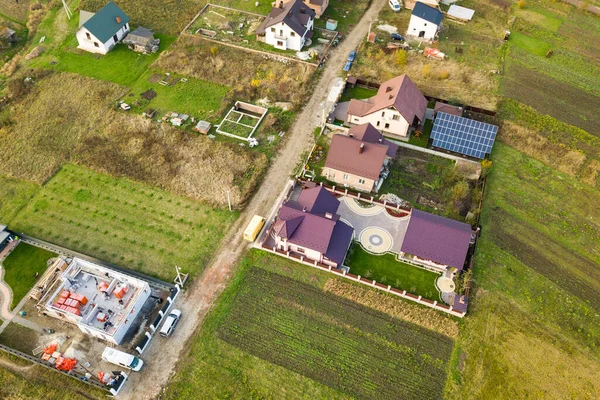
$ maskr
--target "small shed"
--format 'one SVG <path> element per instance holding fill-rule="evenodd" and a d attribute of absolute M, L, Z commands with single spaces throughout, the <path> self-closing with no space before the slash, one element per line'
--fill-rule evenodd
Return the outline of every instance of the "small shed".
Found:
<path fill-rule="evenodd" d="M 450 18 L 455 19 L 461 21 L 470 21 L 473 17 L 475 11 L 471 9 L 453 4 L 450 7 L 447 14 Z"/>
<path fill-rule="evenodd" d="M 122 41 L 132 50 L 143 53 L 153 53 L 157 52 L 160 44 L 160 39 L 155 39 L 153 31 L 149 29 L 143 27 L 139 27 L 128 34 L 126 38 Z"/>
<path fill-rule="evenodd" d="M 194 128 L 194 130 L 200 133 L 204 134 L 208 134 L 209 130 L 210 132 L 211 125 L 209 122 L 202 120 L 198 122 Z"/>
<path fill-rule="evenodd" d="M 463 113 L 463 108 L 461 107 L 437 101 L 436 102 L 434 108 L 434 117 L 436 116 L 438 112 L 442 112 L 460 117 L 462 117 Z"/>
<path fill-rule="evenodd" d="M 338 23 L 337 20 L 329 19 L 328 19 L 326 23 L 326 29 L 328 30 L 335 31 L 337 28 Z"/>

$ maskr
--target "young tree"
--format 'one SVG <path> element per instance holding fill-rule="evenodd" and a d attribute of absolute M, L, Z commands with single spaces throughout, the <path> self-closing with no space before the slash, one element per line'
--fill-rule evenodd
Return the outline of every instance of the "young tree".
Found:
<path fill-rule="evenodd" d="M 399 49 L 396 54 L 396 61 L 399 66 L 405 66 L 407 62 L 407 54 L 405 50 Z"/>
<path fill-rule="evenodd" d="M 526 5 L 527 5 L 525 0 L 519 0 L 518 5 L 517 3 L 518 8 L 522 9 L 526 7 Z"/>

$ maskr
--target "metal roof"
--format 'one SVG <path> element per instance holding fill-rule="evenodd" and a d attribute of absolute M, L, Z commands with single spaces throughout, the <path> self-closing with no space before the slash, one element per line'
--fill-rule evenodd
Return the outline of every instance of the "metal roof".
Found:
<path fill-rule="evenodd" d="M 442 20 L 443 15 L 441 11 L 437 9 L 420 2 L 417 2 L 413 8 L 412 15 L 416 16 L 434 24 L 439 26 Z"/>
<path fill-rule="evenodd" d="M 490 154 L 498 131 L 498 126 L 481 122 L 466 118 L 448 114 L 443 112 L 438 112 L 437 116 L 434 122 L 434 126 L 430 136 L 433 140 L 433 146 L 477 158 L 484 159 L 486 154 Z"/>
<path fill-rule="evenodd" d="M 464 7 L 456 5 L 451 5 L 448 11 L 448 15 L 457 19 L 468 21 L 472 19 L 475 12 L 474 10 Z"/>
<path fill-rule="evenodd" d="M 114 35 L 128 23 L 131 19 L 112 1 L 107 4 L 84 23 L 83 27 L 87 29 L 90 33 L 103 43 L 105 43 Z M 117 22 L 117 17 L 120 17 L 120 22 Z"/>

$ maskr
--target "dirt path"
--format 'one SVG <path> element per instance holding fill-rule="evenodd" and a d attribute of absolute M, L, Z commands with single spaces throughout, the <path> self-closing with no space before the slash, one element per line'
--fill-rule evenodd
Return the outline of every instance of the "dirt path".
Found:
<path fill-rule="evenodd" d="M 366 38 L 370 23 L 374 21 L 386 0 L 373 0 L 372 4 L 351 33 L 330 56 L 312 95 L 290 131 L 288 139 L 269 170 L 263 183 L 244 212 L 225 237 L 212 262 L 178 301 L 176 306 L 183 311 L 183 317 L 175 335 L 168 339 L 156 336 L 148 351 L 141 357 L 149 362 L 142 373 L 131 374 L 131 379 L 121 396 L 124 399 L 150 399 L 159 395 L 173 373 L 180 355 L 184 354 L 201 322 L 214 302 L 229 282 L 233 274 L 236 262 L 248 247 L 247 243 L 242 240 L 242 232 L 254 214 L 266 215 L 288 180 L 302 153 L 310 149 L 313 143 L 312 135 L 315 127 L 320 123 L 322 108 L 334 79 L 339 77 L 349 52 L 354 49 Z"/>
<path fill-rule="evenodd" d="M 0 265 L 0 319 L 6 321 L 10 321 L 14 315 L 10 312 L 10 308 L 12 301 L 12 290 L 8 285 L 3 279 L 5 271 Z"/>

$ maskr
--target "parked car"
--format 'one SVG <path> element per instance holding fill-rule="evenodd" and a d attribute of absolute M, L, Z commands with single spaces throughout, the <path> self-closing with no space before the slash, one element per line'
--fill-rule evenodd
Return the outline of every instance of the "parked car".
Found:
<path fill-rule="evenodd" d="M 389 0 L 388 3 L 390 7 L 394 12 L 398 12 L 401 10 L 401 6 L 399 1 L 397 0 Z"/>
<path fill-rule="evenodd" d="M 172 334 L 178 323 L 181 317 L 181 311 L 177 309 L 173 309 L 167 317 L 160 331 L 160 335 L 164 337 L 168 337 Z"/>
<path fill-rule="evenodd" d="M 395 40 L 401 41 L 405 41 L 405 37 L 401 35 L 398 33 L 392 33 L 391 36 L 392 39 Z"/>
<path fill-rule="evenodd" d="M 354 62 L 355 58 L 356 58 L 357 52 L 354 50 L 350 52 L 348 57 L 347 60 L 349 62 Z"/>
<path fill-rule="evenodd" d="M 143 361 L 137 357 L 110 347 L 106 347 L 102 355 L 102 359 L 107 362 L 129 369 L 136 372 L 141 370 L 143 365 Z"/>
<path fill-rule="evenodd" d="M 351 69 L 352 65 L 352 62 L 351 61 L 347 61 L 344 67 L 343 66 L 343 71 L 347 72 Z"/>

